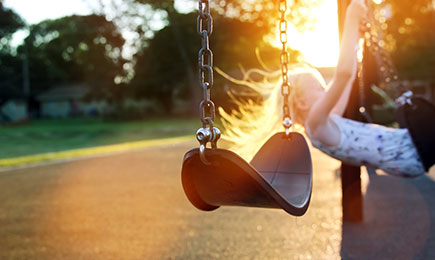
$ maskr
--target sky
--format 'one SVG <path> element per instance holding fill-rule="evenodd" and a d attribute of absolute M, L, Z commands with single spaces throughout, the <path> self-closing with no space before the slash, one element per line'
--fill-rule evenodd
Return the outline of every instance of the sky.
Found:
<path fill-rule="evenodd" d="M 34 24 L 47 19 L 54 19 L 74 14 L 83 15 L 87 15 L 92 13 L 91 5 L 85 0 L 39 0 L 35 1 L 25 0 L 4 0 L 4 4 L 5 6 L 14 10 L 29 24 Z M 187 12 L 196 7 L 196 4 L 189 1 L 187 5 L 184 0 L 176 0 L 176 8 L 182 12 Z"/>
<path fill-rule="evenodd" d="M 314 31 L 309 31 L 301 33 L 294 31 L 289 34 L 289 45 L 301 51 L 307 61 L 315 66 L 335 66 L 338 59 L 338 37 L 336 0 L 324 0 L 323 4 L 317 8 L 310 11 L 310 14 L 315 16 L 318 21 L 314 27 Z M 46 19 L 54 19 L 74 14 L 85 15 L 92 13 L 92 9 L 86 0 L 8 0 L 4 0 L 4 5 L 18 13 L 28 24 L 34 24 Z M 176 0 L 176 6 L 178 10 L 187 12 L 197 7 L 195 4 L 186 4 L 186 0 Z M 14 38 L 14 43 L 18 45 L 26 36 L 26 33 L 22 31 L 17 33 Z"/>
<path fill-rule="evenodd" d="M 14 10 L 29 24 L 34 24 L 46 19 L 53 19 L 69 15 L 74 14 L 86 15 L 92 13 L 92 12 L 88 5 L 82 0 L 36 0 L 4 0 L 4 4 L 5 6 Z"/>
<path fill-rule="evenodd" d="M 54 19 L 74 14 L 87 15 L 92 13 L 92 11 L 88 5 L 82 0 L 38 0 L 34 1 L 30 0 L 4 0 L 4 6 L 13 10 L 21 16 L 21 17 L 26 23 L 31 24 L 39 23 L 40 21 L 48 19 Z M 12 41 L 12 45 L 18 46 L 28 34 L 26 32 L 21 30 L 16 33 L 15 34 Z"/>

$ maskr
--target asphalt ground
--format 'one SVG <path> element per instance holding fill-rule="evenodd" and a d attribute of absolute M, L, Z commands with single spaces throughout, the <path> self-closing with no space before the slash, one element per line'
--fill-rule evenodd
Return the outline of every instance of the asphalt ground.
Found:
<path fill-rule="evenodd" d="M 364 222 L 342 224 L 339 162 L 313 150 L 314 170 L 314 184 L 312 200 L 309 210 L 303 217 L 293 217 L 280 210 L 233 207 L 220 208 L 212 212 L 201 212 L 190 205 L 183 192 L 180 177 L 183 154 L 189 149 L 198 146 L 194 141 L 151 148 L 108 156 L 0 172 L 0 259 L 266 259 L 435 259 L 435 179 L 430 175 L 411 180 L 383 175 L 363 175 L 364 197 Z"/>

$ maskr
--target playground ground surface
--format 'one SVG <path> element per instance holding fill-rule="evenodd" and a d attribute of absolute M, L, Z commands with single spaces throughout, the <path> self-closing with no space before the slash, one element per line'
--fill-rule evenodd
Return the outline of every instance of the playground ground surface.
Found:
<path fill-rule="evenodd" d="M 200 212 L 189 204 L 183 192 L 180 179 L 180 170 L 184 152 L 198 144 L 192 141 L 165 144 L 107 156 L 0 172 L 0 259 L 435 259 L 435 200 L 435 172 L 416 179 L 405 179 L 383 175 L 363 175 L 364 201 L 364 221 L 360 223 L 341 223 L 341 193 L 338 162 L 313 149 L 314 167 L 314 185 L 312 201 L 307 214 L 302 217 L 293 217 L 280 210 L 231 207 L 221 208 L 212 212 Z"/>

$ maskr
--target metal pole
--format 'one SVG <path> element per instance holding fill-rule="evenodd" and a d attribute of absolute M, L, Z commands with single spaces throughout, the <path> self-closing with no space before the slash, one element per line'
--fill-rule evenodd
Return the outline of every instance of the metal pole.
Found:
<path fill-rule="evenodd" d="M 28 52 L 27 43 L 24 44 L 24 49 L 23 68 L 23 92 L 26 98 L 29 98 L 30 96 L 30 89 L 29 70 L 29 65 Z"/>
<path fill-rule="evenodd" d="M 360 168 L 342 163 L 341 168 L 342 199 L 343 221 L 352 222 L 361 222 L 363 219 L 363 202 L 361 188 L 361 173 Z M 356 119 L 359 115 L 358 82 L 355 81 L 352 89 L 347 108 L 345 112 L 345 117 L 352 119 Z M 347 0 L 337 0 L 338 8 L 338 17 L 339 27 L 340 43 L 342 37 L 347 7 L 351 1 Z"/>

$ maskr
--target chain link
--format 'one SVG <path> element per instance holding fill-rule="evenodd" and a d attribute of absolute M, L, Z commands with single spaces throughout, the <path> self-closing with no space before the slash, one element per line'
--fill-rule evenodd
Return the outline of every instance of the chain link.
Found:
<path fill-rule="evenodd" d="M 359 99 L 360 104 L 359 111 L 368 123 L 372 123 L 374 121 L 373 120 L 367 110 L 366 101 L 365 85 L 364 80 L 364 65 L 362 61 L 358 61 L 358 75 L 357 79 L 358 79 Z"/>
<path fill-rule="evenodd" d="M 201 37 L 201 48 L 199 52 L 198 58 L 199 78 L 199 83 L 203 91 L 203 100 L 200 104 L 200 114 L 204 129 L 208 126 L 212 129 L 215 115 L 214 104 L 211 100 L 210 90 L 213 86 L 214 81 L 213 76 L 213 53 L 210 47 L 210 43 L 209 38 L 213 31 L 213 21 L 212 17 L 210 13 L 210 4 L 209 0 L 199 0 L 198 3 L 199 14 L 197 20 L 197 29 L 198 33 Z M 210 122 L 207 117 L 211 118 L 211 125 L 208 123 Z"/>
<path fill-rule="evenodd" d="M 217 142 L 221 135 L 219 129 L 214 127 L 215 113 L 215 105 L 211 99 L 211 89 L 213 86 L 214 81 L 213 72 L 213 53 L 210 47 L 210 37 L 213 32 L 213 19 L 210 13 L 210 0 L 198 0 L 198 6 L 199 14 L 197 20 L 197 31 L 201 39 L 201 48 L 198 55 L 199 83 L 203 91 L 203 99 L 200 103 L 200 117 L 203 127 L 197 131 L 196 136 L 200 144 L 200 157 L 204 164 L 210 164 L 205 156 L 205 151 L 207 143 L 211 142 L 212 148 L 217 148 Z"/>
<path fill-rule="evenodd" d="M 365 47 L 371 52 L 375 59 L 381 78 L 381 82 L 380 87 L 385 90 L 388 88 L 392 89 L 395 101 L 398 106 L 402 105 L 405 103 L 412 104 L 411 99 L 413 95 L 412 91 L 407 90 L 400 80 L 397 70 L 392 61 L 392 59 L 388 51 L 385 46 L 385 42 L 382 38 L 383 32 L 383 28 L 379 13 L 375 13 L 371 3 L 369 3 L 369 13 L 368 20 L 362 22 L 360 30 L 362 31 L 365 44 Z M 360 106 L 360 111 L 365 118 L 370 122 L 372 121 L 370 115 L 367 113 L 365 105 L 365 97 L 363 73 L 362 62 L 359 65 L 359 76 Z"/>
<path fill-rule="evenodd" d="M 385 43 L 382 39 L 382 27 L 380 24 L 381 22 L 376 18 L 374 14 L 374 10 L 371 10 L 371 14 L 368 21 L 364 21 L 361 26 L 361 29 L 364 34 L 365 45 L 375 58 L 378 67 L 381 74 L 382 82 L 384 86 L 384 90 L 388 86 L 390 86 L 394 93 L 395 98 L 398 98 L 402 93 L 406 91 L 401 83 L 399 78 L 398 73 L 393 63 L 390 55 L 388 51 L 385 47 Z"/>
<path fill-rule="evenodd" d="M 281 92 L 284 100 L 283 105 L 283 125 L 285 129 L 286 135 L 289 135 L 292 124 L 289 105 L 290 85 L 288 79 L 288 73 L 289 55 L 287 49 L 287 43 L 288 39 L 287 34 L 287 30 L 288 24 L 286 19 L 287 7 L 287 0 L 279 0 L 279 7 L 280 17 L 279 26 L 280 36 L 280 40 L 282 44 L 282 50 L 280 56 L 281 67 L 282 75 L 282 81 Z"/>

